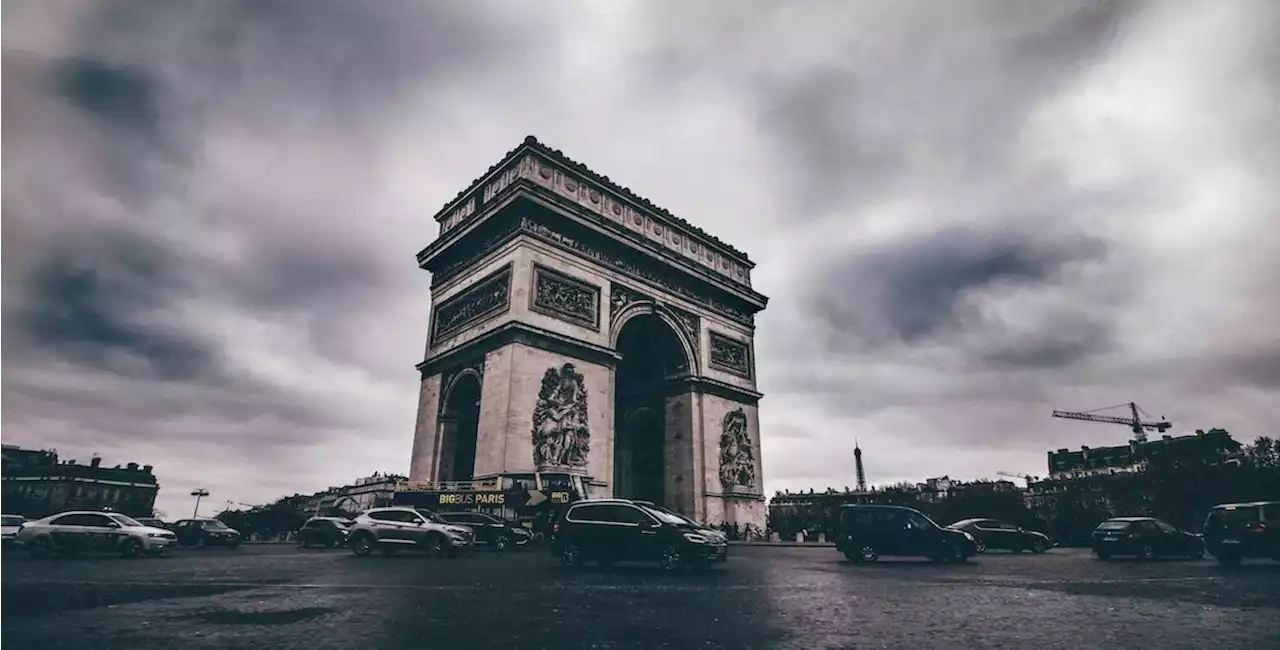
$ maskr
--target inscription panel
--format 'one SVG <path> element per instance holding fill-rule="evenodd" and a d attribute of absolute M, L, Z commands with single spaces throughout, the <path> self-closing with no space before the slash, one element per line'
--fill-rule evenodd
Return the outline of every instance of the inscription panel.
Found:
<path fill-rule="evenodd" d="M 746 343 L 712 331 L 709 335 L 710 354 L 709 359 L 710 365 L 714 368 L 749 378 L 751 377 L 750 349 Z"/>
<path fill-rule="evenodd" d="M 510 305 L 510 296 L 512 264 L 508 264 L 459 294 L 444 301 L 433 309 L 430 339 L 434 345 L 477 324 L 507 311 Z"/>
<path fill-rule="evenodd" d="M 533 264 L 533 286 L 530 295 L 530 309 L 537 312 L 595 331 L 599 329 L 600 288 L 590 283 L 538 264 Z"/>

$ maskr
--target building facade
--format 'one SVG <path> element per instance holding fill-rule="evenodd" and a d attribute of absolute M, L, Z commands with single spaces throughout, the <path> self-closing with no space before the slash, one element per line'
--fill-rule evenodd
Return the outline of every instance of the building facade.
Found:
<path fill-rule="evenodd" d="M 54 450 L 32 450 L 10 445 L 3 445 L 3 510 L 5 514 L 16 514 L 33 519 L 69 510 L 110 510 L 137 517 L 152 516 L 159 486 L 151 465 L 140 465 L 131 462 L 124 466 L 104 467 L 96 455 L 86 466 L 73 460 L 61 461 Z"/>
<path fill-rule="evenodd" d="M 1175 436 L 1165 435 L 1160 438 L 1143 442 L 1132 440 L 1126 445 L 1093 448 L 1085 446 L 1078 450 L 1061 449 L 1048 452 L 1049 480 L 1060 480 L 1102 475 L 1113 475 L 1142 472 L 1151 462 L 1163 459 L 1185 463 L 1212 465 L 1221 463 L 1238 462 L 1242 445 L 1223 429 L 1212 429 L 1208 431 L 1198 430 L 1193 435 Z"/>
<path fill-rule="evenodd" d="M 650 499 L 710 523 L 765 522 L 754 345 L 754 318 L 768 300 L 752 289 L 748 256 L 529 137 L 439 212 L 440 237 L 418 255 L 419 267 L 432 273 L 432 313 L 424 361 L 419 364 L 420 394 L 410 474 L 413 483 L 445 484 L 515 473 L 567 473 L 583 478 L 589 496 L 626 496 Z"/>

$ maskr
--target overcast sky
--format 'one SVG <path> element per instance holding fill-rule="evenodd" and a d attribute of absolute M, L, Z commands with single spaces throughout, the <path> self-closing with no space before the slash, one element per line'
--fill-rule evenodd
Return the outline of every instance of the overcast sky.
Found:
<path fill-rule="evenodd" d="M 854 438 L 862 444 L 870 482 L 993 476 L 999 470 L 1044 474 L 1046 449 L 1124 443 L 1125 427 L 1050 419 L 1053 408 L 1085 410 L 1133 400 L 1183 433 L 1219 425 L 1247 442 L 1280 426 L 1280 7 L 1269 0 L 1142 3 L 1088 1 L 632 2 L 76 2 L 35 0 L 3 3 L 3 441 L 58 450 L 64 458 L 154 464 L 162 485 L 158 507 L 174 518 L 191 511 L 190 489 L 206 487 L 215 506 L 310 492 L 380 471 L 407 472 L 430 301 L 428 276 L 413 258 L 439 231 L 431 215 L 529 133 L 741 249 L 755 260 L 754 286 L 772 299 L 756 323 L 765 489 L 852 485 Z"/>

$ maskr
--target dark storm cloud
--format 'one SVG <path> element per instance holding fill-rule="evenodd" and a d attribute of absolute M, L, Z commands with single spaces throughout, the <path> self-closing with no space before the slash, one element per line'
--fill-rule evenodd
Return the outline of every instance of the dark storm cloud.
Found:
<path fill-rule="evenodd" d="M 106 121 L 109 125 L 124 130 L 145 132 L 154 127 L 158 117 L 152 81 L 145 72 L 112 66 L 103 62 L 77 57 L 71 57 L 60 64 L 56 73 L 59 89 L 72 104 Z"/>
<path fill-rule="evenodd" d="M 116 367 L 114 360 L 121 354 L 143 361 L 146 369 L 164 381 L 184 381 L 211 370 L 213 356 L 201 341 L 191 339 L 175 325 L 140 321 L 182 288 L 173 284 L 177 266 L 159 246 L 119 232 L 104 232 L 76 243 L 64 242 L 49 249 L 44 259 L 25 276 L 22 290 L 26 300 L 8 317 L 22 328 L 22 339 L 43 350 L 94 367 L 128 374 L 128 369 Z"/>
<path fill-rule="evenodd" d="M 967 299 L 978 292 L 1050 282 L 1067 264 L 1101 259 L 1106 253 L 1106 243 L 1093 238 L 1039 241 L 1026 234 L 982 232 L 971 228 L 952 227 L 895 242 L 879 244 L 821 272 L 812 284 L 823 289 L 814 299 L 813 309 L 843 340 L 835 343 L 838 348 L 849 344 L 876 345 L 898 342 L 909 344 L 951 333 L 962 327 L 972 328 L 990 325 Z M 1062 353 L 1029 351 L 1009 357 L 1031 360 L 1041 353 L 1050 362 Z"/>

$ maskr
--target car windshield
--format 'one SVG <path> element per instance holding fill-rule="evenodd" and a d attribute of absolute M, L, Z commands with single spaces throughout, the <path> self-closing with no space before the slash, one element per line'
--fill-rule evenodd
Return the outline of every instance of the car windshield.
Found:
<path fill-rule="evenodd" d="M 415 511 L 429 522 L 434 523 L 448 523 L 434 512 L 423 508 L 415 508 Z"/>
<path fill-rule="evenodd" d="M 1126 521 L 1107 521 L 1102 523 L 1098 526 L 1098 530 L 1105 531 L 1116 531 L 1128 529 L 1130 522 Z"/>
<path fill-rule="evenodd" d="M 642 509 L 655 518 L 662 522 L 677 525 L 690 525 L 690 521 L 680 516 L 650 507 L 642 506 Z"/>
<path fill-rule="evenodd" d="M 206 520 L 202 522 L 202 526 L 207 529 L 212 529 L 219 530 L 228 528 L 224 523 L 218 520 Z"/>
<path fill-rule="evenodd" d="M 21 525 L 25 522 L 24 518 L 17 516 L 3 516 L 0 520 L 0 525 L 7 526 L 17 526 Z"/>
<path fill-rule="evenodd" d="M 138 527 L 144 525 L 139 522 L 125 515 L 113 513 L 107 516 L 124 526 L 129 526 Z"/>
<path fill-rule="evenodd" d="M 1248 523 L 1256 523 L 1259 519 L 1259 509 L 1255 507 L 1242 507 L 1244 508 L 1222 509 L 1212 511 L 1210 515 L 1210 519 L 1213 524 L 1218 522 L 1239 524 Z"/>

